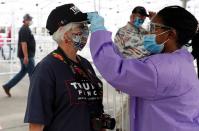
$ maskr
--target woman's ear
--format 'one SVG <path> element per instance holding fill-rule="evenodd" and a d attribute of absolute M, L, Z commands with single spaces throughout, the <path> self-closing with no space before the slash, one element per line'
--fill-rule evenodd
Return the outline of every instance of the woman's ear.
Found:
<path fill-rule="evenodd" d="M 169 38 L 172 39 L 177 39 L 177 34 L 176 30 L 172 29 L 173 30 L 170 30 L 169 34 Z"/>
<path fill-rule="evenodd" d="M 67 40 L 68 38 L 68 32 L 65 32 L 64 35 L 64 40 Z"/>
<path fill-rule="evenodd" d="M 64 40 L 68 42 L 72 41 L 71 40 L 71 34 L 69 32 L 65 32 L 64 35 Z"/>
<path fill-rule="evenodd" d="M 69 36 L 71 36 L 69 32 L 65 32 L 64 35 L 64 39 L 66 43 L 71 42 L 71 37 Z"/>

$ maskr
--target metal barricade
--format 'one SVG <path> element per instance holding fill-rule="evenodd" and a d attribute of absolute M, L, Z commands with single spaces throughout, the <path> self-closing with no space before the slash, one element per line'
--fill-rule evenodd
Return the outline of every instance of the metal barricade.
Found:
<path fill-rule="evenodd" d="M 17 40 L 10 40 L 10 42 L 6 42 L 9 40 L 6 38 L 1 38 L 2 41 L 0 51 L 0 61 L 1 65 L 0 66 L 4 67 L 3 70 L 0 70 L 0 75 L 7 75 L 11 74 L 12 75 L 16 73 L 19 69 L 20 65 L 19 60 L 17 57 Z M 45 37 L 35 36 L 36 42 L 36 50 L 35 59 L 36 63 L 38 62 L 44 57 L 51 51 L 55 48 L 56 48 L 56 44 L 52 39 L 47 36 Z"/>
<path fill-rule="evenodd" d="M 109 84 L 99 75 L 98 76 L 102 81 L 104 85 L 103 94 L 103 101 L 105 114 L 106 113 L 110 115 L 116 119 L 116 126 L 114 130 L 115 131 L 130 131 L 130 127 L 129 112 L 129 96 L 126 94 L 119 91 L 114 88 Z"/>
<path fill-rule="evenodd" d="M 16 72 L 13 69 L 14 66 L 13 65 L 17 62 L 16 55 L 16 44 L 13 42 L 14 40 L 10 38 L 0 38 L 1 43 L 0 44 L 1 44 L 0 49 L 0 61 L 1 65 L 0 66 L 4 67 L 5 68 L 0 68 L 4 70 L 0 70 L 0 75 L 12 74 Z"/>

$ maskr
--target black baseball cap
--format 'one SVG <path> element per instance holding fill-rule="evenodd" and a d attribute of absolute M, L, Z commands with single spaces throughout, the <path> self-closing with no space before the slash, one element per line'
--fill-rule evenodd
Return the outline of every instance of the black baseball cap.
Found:
<path fill-rule="evenodd" d="M 143 16 L 147 16 L 148 18 L 149 14 L 148 15 L 145 8 L 141 6 L 138 6 L 136 7 L 132 10 L 132 13 L 138 13 Z"/>
<path fill-rule="evenodd" d="M 82 13 L 75 5 L 71 3 L 72 4 L 66 4 L 59 6 L 52 10 L 48 17 L 46 25 L 46 27 L 49 31 L 50 35 L 51 35 L 55 32 L 56 32 L 59 27 L 62 26 L 63 26 L 71 22 L 88 22 L 87 15 L 87 13 Z"/>
<path fill-rule="evenodd" d="M 26 14 L 23 16 L 23 20 L 32 20 L 34 18 L 28 14 Z"/>

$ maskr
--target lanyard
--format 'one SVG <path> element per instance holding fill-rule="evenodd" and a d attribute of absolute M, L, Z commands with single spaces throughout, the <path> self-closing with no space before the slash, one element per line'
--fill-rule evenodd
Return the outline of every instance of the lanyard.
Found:
<path fill-rule="evenodd" d="M 76 78 L 76 79 L 80 79 L 84 76 L 89 80 L 90 80 L 93 85 L 98 85 L 98 83 L 101 83 L 102 84 L 101 80 L 94 75 L 90 70 L 85 68 L 83 64 L 81 64 L 81 59 L 78 55 L 77 59 L 79 63 L 76 63 L 72 61 L 72 60 L 68 58 L 61 48 L 58 47 L 58 49 L 52 52 L 52 55 L 56 58 L 60 60 L 69 66 L 74 74 L 75 74 Z"/>

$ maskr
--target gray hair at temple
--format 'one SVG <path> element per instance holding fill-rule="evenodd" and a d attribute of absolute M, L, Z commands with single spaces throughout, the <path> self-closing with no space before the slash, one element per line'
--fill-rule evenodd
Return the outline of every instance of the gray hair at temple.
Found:
<path fill-rule="evenodd" d="M 57 31 L 53 33 L 52 37 L 54 41 L 55 40 L 57 43 L 58 44 L 62 41 L 64 41 L 64 36 L 65 32 L 71 31 L 75 28 L 79 27 L 80 25 L 80 23 L 70 23 L 64 26 L 59 27 Z"/>

